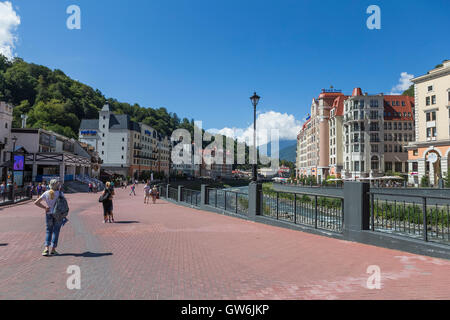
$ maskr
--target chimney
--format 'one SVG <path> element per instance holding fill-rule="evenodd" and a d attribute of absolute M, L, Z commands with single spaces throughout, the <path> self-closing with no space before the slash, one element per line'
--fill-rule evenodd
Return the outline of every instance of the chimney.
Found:
<path fill-rule="evenodd" d="M 352 96 L 361 96 L 363 95 L 362 92 L 361 88 L 354 88 L 352 94 Z"/>

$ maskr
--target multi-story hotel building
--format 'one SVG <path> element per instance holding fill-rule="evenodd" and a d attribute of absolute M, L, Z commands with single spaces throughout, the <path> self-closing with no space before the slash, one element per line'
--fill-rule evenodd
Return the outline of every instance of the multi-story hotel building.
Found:
<path fill-rule="evenodd" d="M 344 164 L 343 159 L 343 127 L 344 105 L 344 101 L 349 97 L 343 95 L 338 97 L 334 100 L 332 108 L 330 112 L 329 129 L 330 130 L 329 137 L 329 155 L 330 175 L 335 177 L 340 178 Z"/>
<path fill-rule="evenodd" d="M 449 169 L 450 143 L 450 60 L 445 60 L 443 64 L 430 71 L 425 75 L 412 79 L 415 90 L 415 100 L 416 110 L 415 114 L 416 130 L 416 140 L 408 146 L 408 160 L 410 168 L 410 182 L 418 185 L 424 175 L 428 175 L 431 185 L 436 186 L 441 178 L 447 174 Z"/>
<path fill-rule="evenodd" d="M 105 105 L 99 114 L 99 118 L 91 120 L 83 119 L 80 126 L 79 140 L 94 147 L 103 161 L 103 167 L 106 171 L 136 178 L 143 172 L 160 172 L 169 173 L 169 139 L 164 137 L 150 126 L 132 121 L 128 115 L 118 115 L 111 112 L 109 106 Z"/>
<path fill-rule="evenodd" d="M 297 176 L 315 176 L 319 182 L 326 179 L 330 172 L 329 159 L 329 122 L 330 112 L 336 98 L 343 95 L 340 90 L 336 90 L 332 89 L 328 90 L 323 89 L 321 93 L 317 99 L 313 99 L 311 107 L 311 112 L 309 117 L 298 136 L 297 146 L 300 147 L 300 152 L 297 152 Z"/>
<path fill-rule="evenodd" d="M 339 92 L 323 92 L 318 100 L 313 100 L 313 105 L 311 109 L 311 117 L 304 125 L 297 138 L 297 176 L 316 176 L 319 183 L 329 175 L 350 179 L 355 178 L 379 177 L 389 171 L 408 174 L 406 146 L 414 137 L 414 99 L 406 96 L 386 96 L 382 94 L 374 95 L 363 94 L 361 88 L 355 88 L 351 96 L 345 96 Z"/>
<path fill-rule="evenodd" d="M 343 140 L 344 178 L 356 178 L 379 177 L 388 172 L 395 172 L 404 174 L 408 172 L 406 144 L 414 138 L 414 126 L 413 111 L 414 107 L 413 98 L 406 96 L 393 95 L 393 96 L 362 94 L 361 88 L 355 88 L 351 97 L 344 102 Z"/>

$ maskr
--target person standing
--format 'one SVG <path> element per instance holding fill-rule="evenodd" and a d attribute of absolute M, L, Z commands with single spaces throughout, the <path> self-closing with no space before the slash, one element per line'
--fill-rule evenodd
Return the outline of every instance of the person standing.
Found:
<path fill-rule="evenodd" d="M 144 187 L 145 196 L 144 199 L 144 204 L 149 204 L 150 195 L 151 191 L 151 186 L 149 181 L 147 181 L 146 185 Z"/>
<path fill-rule="evenodd" d="M 136 184 L 134 184 L 131 186 L 131 190 L 129 195 L 131 196 L 133 194 L 136 196 L 135 190 L 136 186 Z"/>
<path fill-rule="evenodd" d="M 154 204 L 156 203 L 156 199 L 158 195 L 158 190 L 156 186 L 157 185 L 153 186 L 151 193 L 151 195 L 153 203 Z"/>
<path fill-rule="evenodd" d="M 104 219 L 103 223 L 111 222 L 114 223 L 113 210 L 113 196 L 115 195 L 113 187 L 112 187 L 110 182 L 106 182 L 105 187 L 105 189 L 102 195 L 103 199 L 102 204 L 103 202 Z"/>
<path fill-rule="evenodd" d="M 46 227 L 45 248 L 42 254 L 43 256 L 56 255 L 58 254 L 56 250 L 58 243 L 61 226 L 63 225 L 62 221 L 58 221 L 52 214 L 58 198 L 60 195 L 64 196 L 60 190 L 60 186 L 59 182 L 55 179 L 50 181 L 50 185 L 49 190 L 43 193 L 34 203 L 37 207 L 44 209 L 46 216 Z M 46 205 L 42 204 L 44 200 Z M 50 252 L 50 247 L 52 248 Z"/>

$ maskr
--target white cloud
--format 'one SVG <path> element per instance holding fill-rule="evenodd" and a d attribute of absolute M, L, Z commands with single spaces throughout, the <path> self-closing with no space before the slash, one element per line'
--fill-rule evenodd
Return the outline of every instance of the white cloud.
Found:
<path fill-rule="evenodd" d="M 8 59 L 12 59 L 15 55 L 14 51 L 15 49 L 15 44 L 17 40 L 17 36 L 15 34 L 16 29 L 17 29 L 21 22 L 20 18 L 14 10 L 10 1 L 6 1 L 4 2 L 0 2 L 0 53 L 7 57 Z"/>
<path fill-rule="evenodd" d="M 295 119 L 295 117 L 286 113 L 281 113 L 273 111 L 263 112 L 257 115 L 257 145 L 260 146 L 268 143 L 271 138 L 271 130 L 278 130 L 279 140 L 296 140 L 298 134 L 301 128 L 301 122 Z M 230 128 L 226 127 L 221 129 L 209 129 L 208 132 L 215 134 L 220 134 L 237 139 L 242 142 L 247 141 L 247 145 L 253 145 L 253 122 L 248 128 Z"/>
<path fill-rule="evenodd" d="M 402 72 L 399 80 L 398 84 L 391 89 L 391 91 L 390 95 L 400 95 L 412 85 L 411 79 L 415 77 L 413 76 L 415 75 L 409 74 L 406 72 Z"/>

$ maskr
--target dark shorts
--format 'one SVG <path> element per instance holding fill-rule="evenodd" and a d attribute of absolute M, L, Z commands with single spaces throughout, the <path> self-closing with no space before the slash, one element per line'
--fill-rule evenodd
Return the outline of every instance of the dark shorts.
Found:
<path fill-rule="evenodd" d="M 104 202 L 103 201 L 104 216 L 108 215 L 108 214 L 112 213 L 113 209 L 113 204 L 112 200 L 109 200 Z"/>

